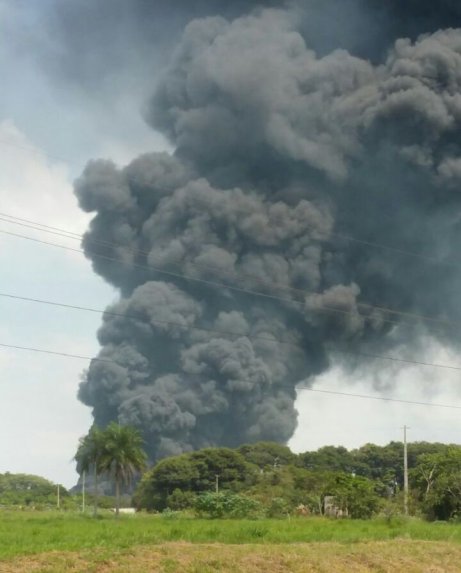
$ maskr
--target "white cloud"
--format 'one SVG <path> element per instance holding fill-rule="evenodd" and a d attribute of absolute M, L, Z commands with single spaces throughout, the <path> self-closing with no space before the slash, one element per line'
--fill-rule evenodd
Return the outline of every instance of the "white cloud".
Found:
<path fill-rule="evenodd" d="M 54 160 L 47 157 L 36 147 L 19 130 L 11 120 L 5 120 L 0 123 L 1 166 L 0 175 L 0 202 L 2 211 L 17 217 L 39 221 L 46 221 L 48 225 L 60 227 L 72 232 L 81 233 L 86 227 L 89 217 L 78 209 L 76 199 L 72 191 L 72 186 L 69 180 L 69 170 L 64 161 Z"/>
<path fill-rule="evenodd" d="M 87 362 L 23 351 L 0 349 L 0 471 L 36 473 L 70 487 L 78 478 L 71 462 L 79 437 L 87 431 L 91 423 L 90 411 L 76 399 L 80 374 Z M 69 179 L 70 167 L 63 162 L 44 156 L 10 120 L 0 123 L 0 200 L 1 210 L 12 215 L 81 233 L 87 225 L 88 216 L 79 211 Z M 103 308 L 113 297 L 114 291 L 94 274 L 88 261 L 79 254 L 0 234 L 0 263 L 2 270 L 1 292 L 19 295 Z M 100 322 L 100 315 L 67 310 L 0 297 L 0 343 L 33 347 L 89 356 L 94 355 L 98 347 L 95 334 Z M 0 221 L 0 229 L 78 248 L 80 243 Z"/>
<path fill-rule="evenodd" d="M 409 441 L 436 441 L 460 443 L 460 410 L 375 400 L 299 390 L 297 404 L 299 414 L 299 425 L 290 443 L 291 447 L 297 452 L 315 449 L 325 444 L 342 445 L 348 448 L 356 448 L 368 442 L 385 444 L 392 440 L 402 441 L 402 425 L 411 426 L 408 436 Z M 426 366 L 408 365 L 397 370 L 387 367 L 385 361 L 375 360 L 375 366 L 380 383 L 387 382 L 386 389 L 379 391 L 373 386 L 376 376 L 374 372 L 364 375 L 347 374 L 339 368 L 334 368 L 317 379 L 312 389 L 395 398 L 403 400 L 461 406 L 461 371 L 435 368 Z M 432 341 L 426 351 L 423 361 L 457 366 L 457 354 Z"/>

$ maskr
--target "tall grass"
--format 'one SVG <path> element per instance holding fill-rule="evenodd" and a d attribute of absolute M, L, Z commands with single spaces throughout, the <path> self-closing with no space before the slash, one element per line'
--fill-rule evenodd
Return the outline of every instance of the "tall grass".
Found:
<path fill-rule="evenodd" d="M 362 521 L 342 520 L 329 520 L 321 518 L 298 518 L 282 520 L 209 520 L 180 518 L 167 520 L 159 516 L 149 515 L 123 516 L 117 520 L 109 515 L 95 519 L 87 515 L 52 512 L 0 512 L 0 559 L 51 551 L 77 551 L 94 549 L 122 550 L 136 545 L 155 544 L 171 541 L 184 541 L 193 543 L 268 544 L 323 542 L 352 543 L 402 538 L 415 540 L 450 541 L 461 543 L 461 525 L 445 523 L 429 523 L 414 519 L 393 521 L 379 520 Z"/>

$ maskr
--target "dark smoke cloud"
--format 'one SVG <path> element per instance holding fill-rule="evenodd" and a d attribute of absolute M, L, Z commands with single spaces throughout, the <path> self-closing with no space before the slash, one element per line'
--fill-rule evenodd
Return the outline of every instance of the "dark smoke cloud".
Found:
<path fill-rule="evenodd" d="M 460 274 L 456 268 L 442 263 L 455 259 L 461 245 L 459 184 L 461 175 L 460 129 L 461 125 L 461 30 L 445 29 L 411 39 L 397 39 L 380 64 L 339 48 L 324 54 L 313 51 L 297 8 L 259 10 L 232 21 L 219 15 L 191 22 L 145 113 L 148 123 L 168 136 L 175 154 L 146 154 L 122 169 L 107 161 L 91 161 L 75 187 L 82 209 L 96 213 L 83 245 L 97 272 L 121 291 L 121 299 L 104 318 L 99 334 L 102 356 L 116 363 L 93 362 L 80 389 L 80 399 L 93 408 L 96 423 L 102 425 L 115 418 L 143 429 L 152 459 L 212 444 L 232 445 L 261 439 L 288 440 L 296 427 L 295 396 L 298 382 L 310 383 L 345 351 L 400 349 L 402 342 L 428 334 L 452 345 L 457 336 L 442 325 L 370 307 L 376 305 L 443 319 L 459 320 Z M 427 261 L 346 240 L 343 234 L 427 254 Z M 405 22 L 405 13 L 392 4 L 386 17 Z"/>
<path fill-rule="evenodd" d="M 55 76 L 63 78 L 75 89 L 92 90 L 105 83 L 111 86 L 118 83 L 118 89 L 125 89 L 126 77 L 135 78 L 137 83 L 147 84 L 148 76 L 164 65 L 165 60 L 173 49 L 186 24 L 193 19 L 218 14 L 231 19 L 258 6 L 275 6 L 284 4 L 283 0 L 234 0 L 230 2 L 223 0 L 129 0 L 69 0 L 65 2 L 51 0 L 43 18 L 45 27 L 54 40 L 44 57 L 43 65 Z"/>
<path fill-rule="evenodd" d="M 360 57 L 375 60 L 382 59 L 394 41 L 402 37 L 414 38 L 423 33 L 432 33 L 441 28 L 461 26 L 461 8 L 457 0 L 353 0 L 132 0 L 128 3 L 124 0 L 69 0 L 62 2 L 55 0 L 44 0 L 41 12 L 40 28 L 47 32 L 48 40 L 36 45 L 40 52 L 45 44 L 49 47 L 42 54 L 42 64 L 54 75 L 62 78 L 76 89 L 93 90 L 105 83 L 123 90 L 128 82 L 134 90 L 139 83 L 146 87 L 153 73 L 162 68 L 174 49 L 185 27 L 191 20 L 211 16 L 219 16 L 231 20 L 254 9 L 273 7 L 289 7 L 295 15 L 297 26 L 311 48 L 323 56 L 337 48 L 343 48 Z"/>
<path fill-rule="evenodd" d="M 365 0 L 365 5 L 368 4 L 372 10 L 382 14 L 387 14 L 390 23 L 389 27 L 395 30 L 393 35 L 404 36 L 416 36 L 425 33 L 431 33 L 439 29 L 448 28 L 455 28 L 460 25 L 461 17 L 461 7 L 457 0 L 439 0 L 436 2 L 429 0 L 389 0 L 383 3 L 378 0 Z"/>
<path fill-rule="evenodd" d="M 346 49 L 352 54 L 377 63 L 383 61 L 392 45 L 399 38 L 408 37 L 414 40 L 423 33 L 433 33 L 440 29 L 461 27 L 461 7 L 457 0 L 309 0 L 294 0 L 290 5 L 295 9 L 298 27 L 310 46 L 320 55 L 325 55 L 338 48 Z"/>

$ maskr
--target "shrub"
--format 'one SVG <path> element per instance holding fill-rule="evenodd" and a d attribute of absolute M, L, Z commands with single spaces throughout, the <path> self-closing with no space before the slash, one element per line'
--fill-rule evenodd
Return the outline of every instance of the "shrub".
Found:
<path fill-rule="evenodd" d="M 267 516 L 273 518 L 278 518 L 287 517 L 290 513 L 292 508 L 290 504 L 284 498 L 278 497 L 274 497 L 267 509 Z"/>
<path fill-rule="evenodd" d="M 182 511 L 180 510 L 188 509 L 194 507 L 196 499 L 196 493 L 189 491 L 183 491 L 177 488 L 173 492 L 167 499 L 167 508 L 171 510 Z"/>
<path fill-rule="evenodd" d="M 243 495 L 239 495 L 231 492 L 224 492 L 220 493 L 206 493 L 197 497 L 195 504 L 195 509 L 198 515 L 213 518 L 254 518 L 260 516 L 262 512 L 262 507 L 259 502 L 249 497 Z"/>

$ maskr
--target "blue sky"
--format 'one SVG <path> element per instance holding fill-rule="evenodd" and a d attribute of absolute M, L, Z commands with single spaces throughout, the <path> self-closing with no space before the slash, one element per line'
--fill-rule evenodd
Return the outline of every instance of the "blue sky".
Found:
<path fill-rule="evenodd" d="M 3 87 L 0 93 L 0 211 L 82 234 L 90 218 L 79 210 L 71 185 L 89 158 L 103 156 L 123 165 L 141 152 L 168 148 L 164 139 L 145 125 L 140 112 L 155 83 L 156 67 L 144 71 L 148 79 L 139 82 L 139 69 L 131 76 L 121 61 L 120 78 L 131 77 L 131 81 L 120 81 L 120 89 L 101 85 L 93 91 L 70 85 L 49 71 L 44 63 L 56 47 L 44 31 L 42 17 L 48 2 L 20 2 L 0 0 L 0 28 L 8 32 L 0 34 L 0 69 Z M 71 487 L 77 478 L 72 461 L 79 437 L 86 433 L 91 423 L 91 413 L 76 397 L 80 376 L 87 363 L 83 360 L 70 359 L 0 348 L 0 471 L 34 473 Z M 290 445 L 299 451 L 336 443 L 355 448 L 366 442 L 386 443 L 400 438 L 403 424 L 410 425 L 409 439 L 459 442 L 459 413 L 455 410 L 370 401 L 301 391 L 298 399 L 299 425 Z M 102 309 L 117 297 L 117 293 L 92 272 L 91 265 L 81 254 L 42 245 L 0 233 L 0 292 Z M 98 349 L 96 334 L 100 321 L 99 315 L 44 306 L 0 297 L 0 343 L 35 347 L 88 356 L 94 355 Z M 461 405 L 461 389 L 458 372 L 411 366 L 397 370 L 385 370 L 382 395 L 405 399 Z M 318 379 L 314 387 L 377 395 L 376 380 L 333 370 Z M 78 242 L 37 232 L 0 221 L 0 230 L 52 241 L 75 248 Z M 430 344 L 426 359 L 456 365 L 456 358 L 443 348 Z"/>

